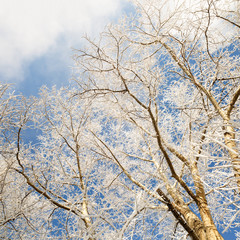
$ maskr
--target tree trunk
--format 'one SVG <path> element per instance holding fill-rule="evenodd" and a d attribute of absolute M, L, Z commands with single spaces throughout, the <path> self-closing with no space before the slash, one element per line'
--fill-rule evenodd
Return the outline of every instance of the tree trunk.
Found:
<path fill-rule="evenodd" d="M 182 214 L 188 225 L 196 234 L 198 236 L 199 240 L 206 240 L 206 234 L 203 223 L 202 222 L 188 207 L 181 206 L 177 204 L 173 204 L 174 207 Z"/>
<path fill-rule="evenodd" d="M 192 228 L 200 240 L 224 240 L 223 238 L 218 231 L 212 219 L 211 215 L 208 214 L 209 210 L 205 212 L 205 210 L 203 206 L 202 205 L 202 210 L 201 214 L 205 218 L 201 221 L 190 209 L 174 204 L 174 206 L 183 216 L 190 228 Z M 209 207 L 205 206 L 206 210 Z"/>
<path fill-rule="evenodd" d="M 215 225 L 211 215 L 210 212 L 209 208 L 207 204 L 206 200 L 201 202 L 199 207 L 200 213 L 204 227 L 206 234 L 206 239 L 211 240 L 223 240 L 223 238 L 218 231 Z"/>
<path fill-rule="evenodd" d="M 229 122 L 225 128 L 224 126 L 225 131 L 224 136 L 225 144 L 229 153 L 232 163 L 234 172 L 234 176 L 235 176 L 239 192 L 240 192 L 240 161 L 238 157 L 239 154 L 237 150 L 235 139 L 235 133 L 234 129 L 230 124 Z"/>
<path fill-rule="evenodd" d="M 204 239 L 202 233 L 200 239 L 218 240 L 223 239 L 216 227 L 212 218 L 210 210 L 207 201 L 204 188 L 198 169 L 197 163 L 198 162 L 194 161 L 191 165 L 191 169 L 192 175 L 193 178 L 196 191 L 196 201 L 199 211 L 201 217 L 204 230 L 206 235 Z"/>
<path fill-rule="evenodd" d="M 84 199 L 82 203 L 82 211 L 81 211 L 83 216 L 82 220 L 83 220 L 88 231 L 88 234 L 91 236 L 93 233 L 92 224 L 91 220 L 89 216 L 87 204 L 87 201 Z M 90 240 L 94 240 L 94 238 L 92 237 L 87 238 Z"/>

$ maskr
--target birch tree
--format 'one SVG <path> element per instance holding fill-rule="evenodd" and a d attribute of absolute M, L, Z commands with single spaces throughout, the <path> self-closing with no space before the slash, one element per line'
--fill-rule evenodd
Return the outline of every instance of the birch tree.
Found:
<path fill-rule="evenodd" d="M 240 212 L 239 197 L 240 183 L 239 140 L 240 114 L 239 107 L 240 83 L 240 63 L 239 44 L 240 38 L 239 1 L 154 1 L 144 0 L 132 2 L 136 8 L 133 16 L 127 16 L 115 25 L 109 25 L 97 41 L 87 38 L 85 48 L 75 51 L 74 82 L 68 87 L 57 90 L 42 88 L 37 99 L 27 99 L 17 96 L 9 98 L 8 113 L 12 111 L 12 115 L 4 114 L 5 120 L 1 122 L 1 127 L 6 134 L 1 135 L 1 184 L 1 236 L 12 239 L 189 239 L 223 239 L 222 233 L 240 227 Z M 24 137 L 32 127 L 37 137 L 32 143 L 27 143 Z M 4 99 L 1 106 L 7 106 Z"/>
<path fill-rule="evenodd" d="M 110 135 L 103 132 L 97 138 L 106 157 L 111 159 L 137 187 L 166 205 L 178 223 L 194 239 L 223 239 L 216 226 L 221 223 L 215 221 L 222 218 L 215 210 L 219 207 L 223 210 L 224 206 L 230 206 L 238 197 L 240 185 L 239 179 L 239 97 L 240 93 L 239 78 L 239 1 L 233 1 L 173 1 L 175 5 L 160 1 L 137 1 L 138 14 L 132 18 L 124 20 L 116 26 L 110 26 L 102 35 L 101 42 L 95 42 L 88 39 L 89 47 L 76 53 L 76 61 L 80 69 L 84 70 L 87 81 L 79 80 L 80 94 L 104 103 L 100 111 L 105 111 L 109 121 L 115 122 Z M 231 223 L 236 220 L 239 211 L 237 206 L 235 215 L 229 219 Z"/>

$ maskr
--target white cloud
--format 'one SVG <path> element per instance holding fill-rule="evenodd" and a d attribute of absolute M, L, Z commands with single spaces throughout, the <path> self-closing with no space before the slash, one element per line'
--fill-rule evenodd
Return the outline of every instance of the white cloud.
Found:
<path fill-rule="evenodd" d="M 24 67 L 34 59 L 47 53 L 50 48 L 55 49 L 64 49 L 60 45 L 64 44 L 67 51 L 80 41 L 81 36 L 86 32 L 92 35 L 100 31 L 103 27 L 108 22 L 110 17 L 117 16 L 120 12 L 123 5 L 123 0 L 20 0 L 1 0 L 0 17 L 0 74 L 3 80 L 16 81 L 24 77 Z M 59 42 L 59 37 L 65 40 Z"/>

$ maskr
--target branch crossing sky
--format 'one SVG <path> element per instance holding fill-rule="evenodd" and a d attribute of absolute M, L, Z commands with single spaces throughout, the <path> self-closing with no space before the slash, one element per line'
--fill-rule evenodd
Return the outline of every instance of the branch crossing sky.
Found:
<path fill-rule="evenodd" d="M 62 81 L 68 81 L 71 75 L 71 66 L 73 66 L 73 61 L 71 61 L 72 49 L 77 48 L 81 46 L 82 38 L 85 34 L 94 37 L 98 35 L 110 21 L 115 21 L 122 13 L 129 3 L 124 0 L 52 0 L 7 0 L 9 1 L 1 0 L 0 17 L 0 50 L 1 54 L 0 61 L 0 82 L 16 83 L 17 88 L 27 95 L 35 94 L 43 83 L 49 86 L 56 84 L 61 84 Z"/>

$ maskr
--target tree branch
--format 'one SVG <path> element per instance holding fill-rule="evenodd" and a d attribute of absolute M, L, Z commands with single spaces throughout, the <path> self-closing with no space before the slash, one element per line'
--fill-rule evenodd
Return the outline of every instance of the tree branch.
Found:
<path fill-rule="evenodd" d="M 235 104 L 238 99 L 238 98 L 240 95 L 240 85 L 237 90 L 233 96 L 233 97 L 230 102 L 229 106 L 227 110 L 227 115 L 229 119 L 230 117 L 231 112 L 233 109 Z"/>

